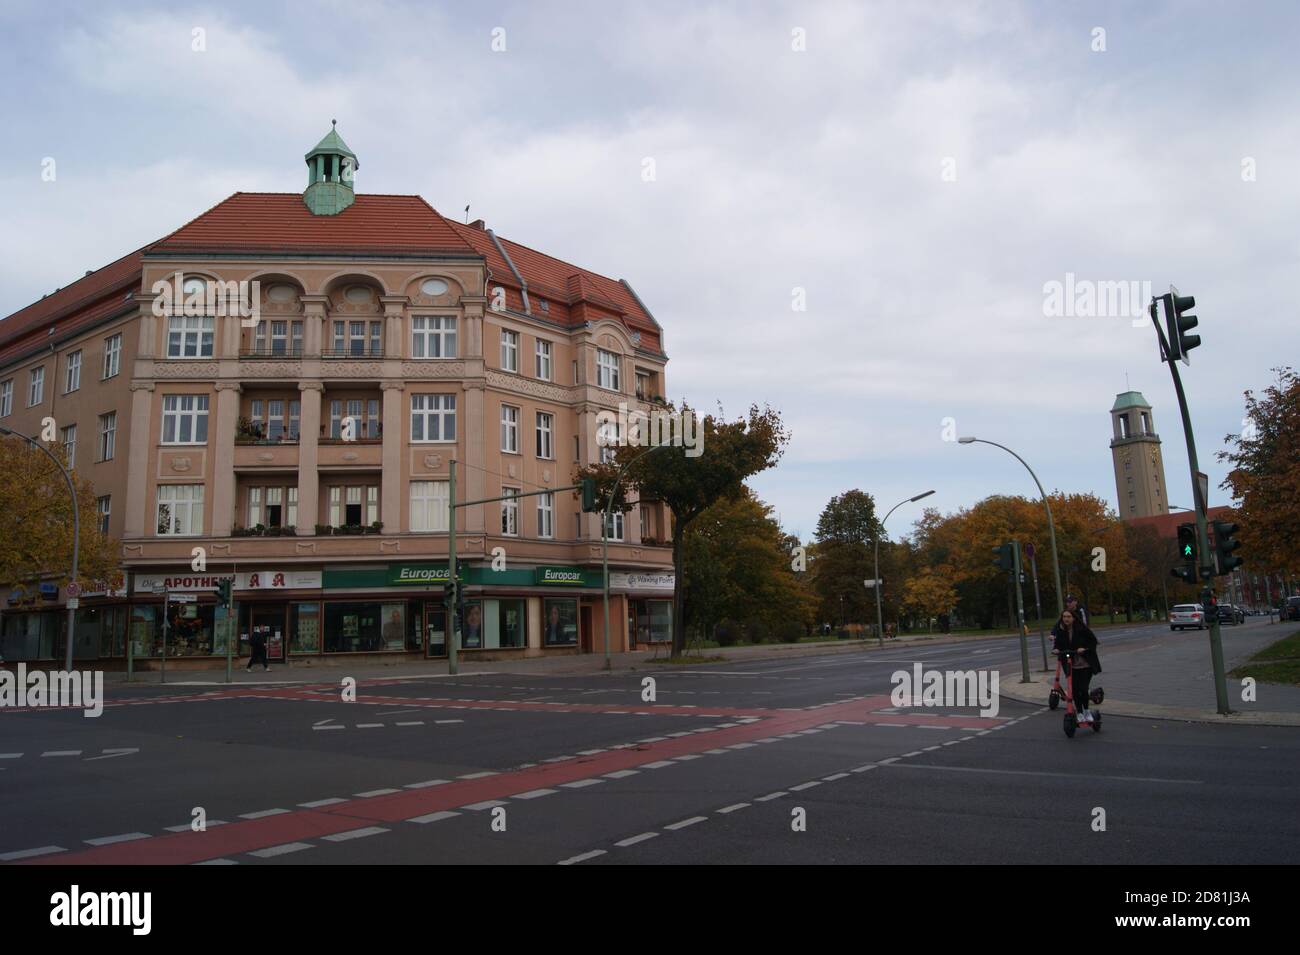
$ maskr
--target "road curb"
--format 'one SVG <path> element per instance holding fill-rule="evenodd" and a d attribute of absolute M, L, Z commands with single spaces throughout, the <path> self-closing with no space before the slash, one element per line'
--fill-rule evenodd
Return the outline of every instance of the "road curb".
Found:
<path fill-rule="evenodd" d="M 1240 710 L 1226 715 L 1202 709 L 1118 700 L 1107 697 L 1101 707 L 1104 716 L 1120 716 L 1134 718 L 1217 724 L 1300 727 L 1300 713 Z M 1030 683 L 1020 683 L 1020 673 L 1009 674 L 1011 680 L 999 680 L 999 696 L 1007 700 L 1041 706 L 1046 705 L 1051 685 L 1051 675 L 1032 674 Z"/>

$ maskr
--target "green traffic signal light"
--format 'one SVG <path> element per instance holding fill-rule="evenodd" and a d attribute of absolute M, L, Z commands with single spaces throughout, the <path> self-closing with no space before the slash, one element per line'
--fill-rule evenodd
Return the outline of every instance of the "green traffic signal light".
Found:
<path fill-rule="evenodd" d="M 1185 523 L 1178 526 L 1178 538 L 1179 554 L 1183 562 L 1183 567 L 1172 569 L 1172 574 L 1188 583 L 1194 583 L 1198 580 L 1197 561 L 1197 554 L 1196 525 L 1189 523 Z"/>

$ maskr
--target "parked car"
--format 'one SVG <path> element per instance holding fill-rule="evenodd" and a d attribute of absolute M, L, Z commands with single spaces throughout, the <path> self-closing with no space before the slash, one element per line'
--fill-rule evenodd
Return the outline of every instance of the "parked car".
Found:
<path fill-rule="evenodd" d="M 1199 604 L 1185 604 L 1174 606 L 1171 610 L 1169 616 L 1171 631 L 1191 628 L 1202 630 L 1206 628 L 1207 622 L 1203 606 Z"/>
<path fill-rule="evenodd" d="M 1243 623 L 1245 615 L 1241 608 L 1235 606 L 1230 604 L 1219 604 L 1217 607 L 1217 617 L 1220 624 L 1226 623 L 1234 626 Z"/>
<path fill-rule="evenodd" d="M 1300 620 L 1300 596 L 1293 596 L 1288 598 L 1282 609 L 1283 615 L 1283 619 L 1290 620 Z"/>

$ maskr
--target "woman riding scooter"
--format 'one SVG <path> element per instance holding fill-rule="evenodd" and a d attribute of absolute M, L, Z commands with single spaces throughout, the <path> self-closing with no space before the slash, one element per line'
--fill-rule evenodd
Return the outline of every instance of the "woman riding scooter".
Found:
<path fill-rule="evenodd" d="M 1094 633 L 1068 609 L 1063 612 L 1059 621 L 1052 631 L 1054 638 L 1054 649 L 1061 654 L 1069 654 L 1069 665 L 1072 669 L 1072 684 L 1074 705 L 1080 722 L 1090 719 L 1088 707 L 1089 701 L 1089 685 L 1093 675 L 1101 672 L 1101 667 L 1096 650 L 1099 643 Z"/>

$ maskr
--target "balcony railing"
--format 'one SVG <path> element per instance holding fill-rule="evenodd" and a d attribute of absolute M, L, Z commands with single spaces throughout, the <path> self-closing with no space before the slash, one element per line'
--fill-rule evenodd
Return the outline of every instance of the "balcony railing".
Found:
<path fill-rule="evenodd" d="M 373 358 L 381 359 L 387 357 L 383 346 L 372 348 L 364 346 L 357 345 L 340 349 L 324 349 L 321 354 L 323 359 Z"/>
<path fill-rule="evenodd" d="M 250 348 L 240 348 L 239 358 L 266 359 L 283 359 L 300 360 L 305 356 L 301 344 L 291 345 L 282 343 L 277 344 L 257 346 Z"/>

